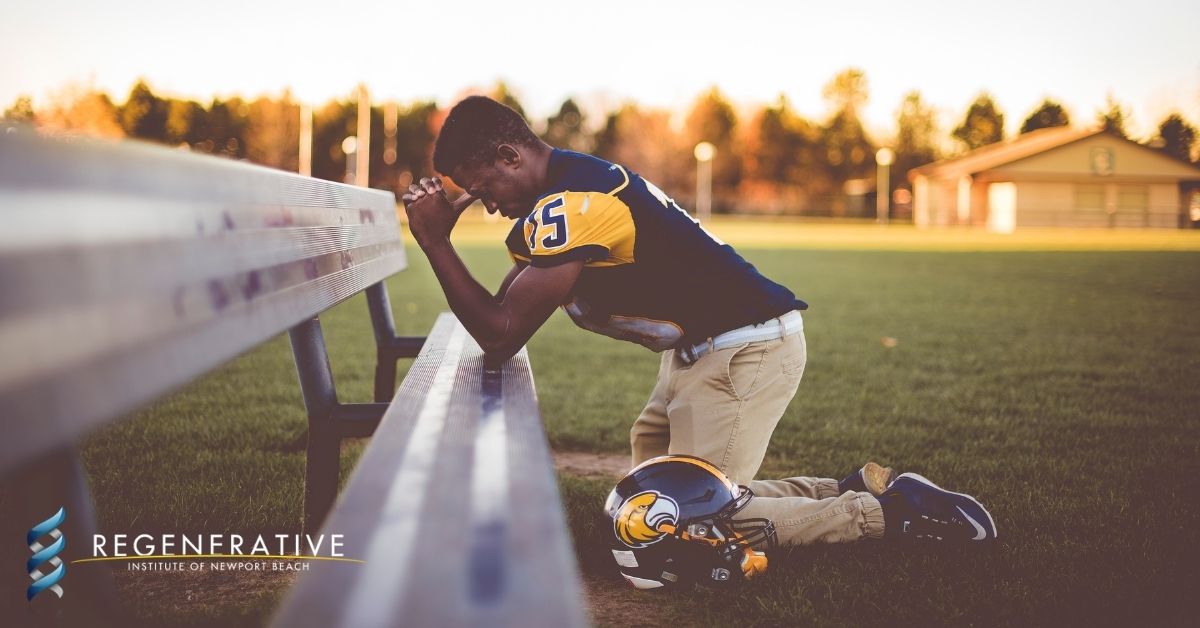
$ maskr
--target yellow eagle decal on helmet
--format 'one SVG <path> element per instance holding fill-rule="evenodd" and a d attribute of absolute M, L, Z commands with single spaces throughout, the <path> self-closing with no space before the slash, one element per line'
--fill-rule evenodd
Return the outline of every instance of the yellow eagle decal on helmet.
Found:
<path fill-rule="evenodd" d="M 645 491 L 629 498 L 622 504 L 614 518 L 615 534 L 623 544 L 632 548 L 641 548 L 661 540 L 665 533 L 659 530 L 661 524 L 676 524 L 680 509 L 674 500 L 655 491 Z"/>

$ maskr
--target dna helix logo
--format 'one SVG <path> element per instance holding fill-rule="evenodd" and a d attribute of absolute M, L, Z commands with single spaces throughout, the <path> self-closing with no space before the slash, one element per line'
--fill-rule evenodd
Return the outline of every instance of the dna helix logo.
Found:
<path fill-rule="evenodd" d="M 58 528 L 65 519 L 65 507 L 60 507 L 59 512 L 30 529 L 27 535 L 27 542 L 33 554 L 26 563 L 32 583 L 27 590 L 27 600 L 30 601 L 41 592 L 48 589 L 62 599 L 64 590 L 58 583 L 65 577 L 66 567 L 58 556 L 65 547 L 65 536 Z M 54 540 L 48 545 L 42 545 L 39 539 L 47 534 Z M 41 568 L 47 564 L 53 569 L 46 574 Z"/>

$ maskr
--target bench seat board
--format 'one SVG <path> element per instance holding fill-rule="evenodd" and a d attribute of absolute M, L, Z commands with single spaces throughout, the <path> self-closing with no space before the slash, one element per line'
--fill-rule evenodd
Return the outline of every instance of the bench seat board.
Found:
<path fill-rule="evenodd" d="M 367 561 L 361 564 L 316 560 L 301 577 L 276 618 L 275 626 L 488 626 L 561 627 L 585 625 L 580 586 L 525 349 L 495 372 L 482 367 L 482 351 L 452 315 L 442 314 L 402 384 L 322 532 L 343 535 L 345 556 Z"/>
<path fill-rule="evenodd" d="M 62 141 L 18 133 L 0 135 L 0 363 L 0 417 L 7 436 L 0 440 L 0 473 L 77 439 L 87 431 L 129 412 L 403 269 L 406 264 L 393 193 L 322 181 L 254 165 L 133 142 Z"/>

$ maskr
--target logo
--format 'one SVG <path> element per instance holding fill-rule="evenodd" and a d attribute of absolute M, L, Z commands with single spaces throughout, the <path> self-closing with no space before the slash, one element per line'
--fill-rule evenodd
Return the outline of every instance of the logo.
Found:
<path fill-rule="evenodd" d="M 58 583 L 65 577 L 66 567 L 58 556 L 65 547 L 65 536 L 58 528 L 65 519 L 65 509 L 60 507 L 59 512 L 30 529 L 27 535 L 27 542 L 32 555 L 26 563 L 32 583 L 27 590 L 27 600 L 31 600 L 42 591 L 49 590 L 56 594 L 59 599 L 63 597 L 63 589 Z M 48 545 L 44 545 L 38 540 L 47 535 L 53 540 Z M 43 571 L 42 566 L 49 564 L 47 571 Z"/>
<path fill-rule="evenodd" d="M 655 491 L 645 491 L 629 498 L 622 504 L 614 518 L 615 534 L 622 543 L 631 548 L 645 547 L 661 540 L 666 533 L 658 528 L 664 524 L 676 525 L 679 515 L 679 508 L 676 502 L 670 498 Z"/>
<path fill-rule="evenodd" d="M 984 527 L 973 518 L 968 515 L 962 508 L 955 506 L 958 510 L 969 523 L 974 527 L 976 534 L 972 540 L 982 540 L 987 538 L 987 533 Z"/>
<path fill-rule="evenodd" d="M 1091 150 L 1089 156 L 1091 168 L 1094 174 L 1101 176 L 1105 176 L 1112 175 L 1115 170 L 1115 161 L 1113 149 L 1108 148 L 1098 147 Z"/>

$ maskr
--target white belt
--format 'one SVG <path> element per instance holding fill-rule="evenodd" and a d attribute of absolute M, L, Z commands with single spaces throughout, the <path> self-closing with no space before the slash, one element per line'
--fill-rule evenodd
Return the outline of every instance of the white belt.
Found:
<path fill-rule="evenodd" d="M 685 364 L 691 365 L 706 353 L 751 342 L 779 339 L 803 330 L 803 321 L 800 311 L 795 310 L 762 323 L 749 325 L 731 330 L 697 344 L 675 349 L 676 353 Z"/>

